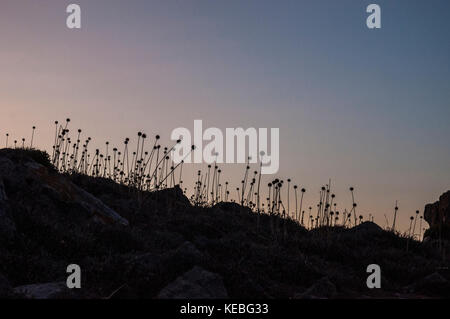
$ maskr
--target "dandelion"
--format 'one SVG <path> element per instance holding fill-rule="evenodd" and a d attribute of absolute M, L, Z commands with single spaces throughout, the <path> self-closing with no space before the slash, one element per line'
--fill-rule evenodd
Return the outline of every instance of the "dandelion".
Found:
<path fill-rule="evenodd" d="M 416 210 L 416 215 L 414 220 L 413 233 L 412 232 L 414 238 L 415 235 L 415 230 L 416 226 L 417 218 L 419 214 L 419 210 Z"/>
<path fill-rule="evenodd" d="M 392 231 L 395 232 L 395 226 L 397 214 L 398 208 L 399 210 L 397 202 L 397 200 L 395 205 L 394 212 L 394 216 L 392 228 Z"/>
<path fill-rule="evenodd" d="M 419 239 L 421 239 L 422 235 L 422 224 L 423 216 L 420 216 L 420 223 L 419 227 L 420 231 L 419 232 Z"/>
<path fill-rule="evenodd" d="M 297 185 L 294 185 L 295 201 L 295 220 L 298 221 L 298 212 L 297 203 L 298 203 L 297 188 L 298 188 Z"/>
<path fill-rule="evenodd" d="M 409 233 L 409 237 L 411 237 L 412 223 L 414 219 L 414 216 L 411 216 L 410 219 Z"/>
<path fill-rule="evenodd" d="M 309 216 L 311 220 L 312 217 L 312 207 L 311 206 L 307 209 L 309 209 Z"/>
<path fill-rule="evenodd" d="M 34 135 L 36 127 L 34 125 L 32 128 L 32 134 L 31 138 L 30 147 L 32 150 L 33 146 Z"/>
<path fill-rule="evenodd" d="M 289 199 L 290 195 L 290 185 L 291 179 L 289 178 L 287 179 L 288 183 L 287 199 L 288 213 L 288 217 L 290 214 L 290 197 Z"/>
<path fill-rule="evenodd" d="M 349 188 L 352 196 L 352 208 L 354 217 L 355 227 L 357 222 L 356 212 L 356 208 L 357 206 L 354 200 L 354 187 L 351 187 Z"/>
<path fill-rule="evenodd" d="M 412 227 L 412 223 L 414 219 L 414 216 L 411 216 L 410 219 L 409 234 L 408 232 L 407 246 L 406 251 L 410 250 L 409 249 L 409 242 L 412 236 L 411 235 Z"/>
<path fill-rule="evenodd" d="M 305 188 L 302 188 L 301 191 L 300 209 L 301 213 L 302 212 L 301 219 L 301 224 L 302 226 L 304 221 L 303 219 L 304 215 L 304 211 L 302 211 L 302 206 L 303 202 L 304 192 L 305 194 L 306 190 Z"/>
<path fill-rule="evenodd" d="M 92 138 L 81 139 L 81 128 L 74 132 L 75 139 L 70 135 L 69 126 L 71 121 L 68 117 L 63 124 L 54 121 L 55 126 L 52 158 L 52 163 L 59 172 L 73 174 L 77 173 L 97 177 L 106 178 L 134 190 L 140 201 L 144 191 L 154 191 L 178 185 L 187 195 L 187 188 L 182 185 L 182 179 L 184 158 L 179 164 L 175 165 L 172 155 L 175 145 L 171 148 L 159 144 L 160 136 L 156 134 L 153 145 L 147 145 L 147 135 L 141 131 L 137 133 L 138 137 L 135 145 L 129 138 L 125 138 L 121 148 L 114 147 L 108 140 L 104 145 L 105 148 L 97 149 L 91 153 L 90 146 Z M 248 208 L 253 212 L 258 214 L 257 221 L 257 231 L 259 231 L 260 214 L 265 213 L 271 216 L 270 221 L 273 235 L 280 230 L 279 218 L 283 218 L 284 237 L 286 236 L 288 219 L 309 229 L 321 226 L 333 226 L 353 224 L 351 214 L 355 216 L 355 225 L 357 225 L 356 209 L 357 205 L 354 200 L 354 187 L 349 187 L 352 195 L 352 211 L 341 213 L 341 222 L 336 202 L 336 195 L 331 192 L 331 181 L 320 188 L 319 199 L 317 206 L 317 217 L 313 216 L 311 205 L 306 222 L 304 218 L 308 209 L 303 210 L 303 203 L 306 189 L 293 184 L 295 199 L 295 212 L 290 210 L 291 200 L 291 178 L 286 179 L 287 189 L 285 194 L 284 181 L 276 178 L 267 183 L 268 189 L 261 189 L 260 185 L 263 180 L 261 170 L 263 161 L 260 161 L 259 168 L 251 171 L 250 157 L 248 157 L 243 178 L 237 186 L 235 194 L 229 182 L 223 182 L 224 176 L 216 161 L 203 172 L 198 170 L 192 196 L 188 195 L 193 205 L 209 207 L 222 201 L 237 203 Z M 33 149 L 35 142 L 36 126 L 33 126 L 29 146 Z M 6 147 L 9 146 L 9 134 L 6 133 Z M 21 147 L 25 149 L 25 138 L 23 138 Z M 417 217 L 412 230 L 414 236 Z M 17 141 L 14 141 L 14 148 L 18 148 Z M 362 216 L 359 216 L 359 223 L 362 223 Z M 265 156 L 264 152 L 260 152 L 260 157 Z M 178 139 L 177 144 L 182 141 Z M 195 149 L 193 145 L 191 151 Z"/>

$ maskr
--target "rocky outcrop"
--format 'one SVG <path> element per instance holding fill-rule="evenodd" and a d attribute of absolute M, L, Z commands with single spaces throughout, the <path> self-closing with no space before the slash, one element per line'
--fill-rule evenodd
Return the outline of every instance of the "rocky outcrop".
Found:
<path fill-rule="evenodd" d="M 351 233 L 358 232 L 370 233 L 371 234 L 378 233 L 382 233 L 383 231 L 383 229 L 379 226 L 373 222 L 369 222 L 367 221 L 349 229 L 350 234 Z"/>
<path fill-rule="evenodd" d="M 50 193 L 59 200 L 65 202 L 78 205 L 82 207 L 87 211 L 98 221 L 105 223 L 117 223 L 126 226 L 130 223 L 128 221 L 106 205 L 100 200 L 73 183 L 66 177 L 50 170 L 49 168 L 35 161 L 31 157 L 17 158 L 13 157 L 17 155 L 11 150 L 2 150 L 0 153 L 0 203 L 9 198 L 3 181 L 7 180 L 10 188 L 15 189 L 32 186 L 38 192 L 45 192 Z"/>
<path fill-rule="evenodd" d="M 195 266 L 195 267 L 178 278 L 167 286 L 159 293 L 158 298 L 165 299 L 215 299 L 228 298 L 228 295 L 223 283 L 222 277 L 217 274 L 209 272 L 202 268 Z"/>
<path fill-rule="evenodd" d="M 447 193 L 442 194 L 437 202 L 430 204 L 426 204 L 424 211 L 424 219 L 429 223 L 430 227 L 434 227 L 442 225 L 450 226 L 450 191 L 445 192 Z"/>

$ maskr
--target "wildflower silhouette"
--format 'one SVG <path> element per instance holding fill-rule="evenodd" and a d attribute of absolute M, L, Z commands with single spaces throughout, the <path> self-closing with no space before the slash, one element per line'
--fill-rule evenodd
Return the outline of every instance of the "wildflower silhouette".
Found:
<path fill-rule="evenodd" d="M 91 150 L 90 145 L 92 141 L 91 137 L 84 138 L 82 129 L 70 131 L 71 118 L 66 118 L 64 122 L 54 121 L 54 133 L 52 149 L 51 162 L 57 171 L 64 174 L 79 174 L 109 179 L 121 185 L 128 187 L 136 193 L 157 191 L 169 188 L 180 187 L 186 195 L 189 188 L 183 187 L 183 167 L 185 160 L 196 148 L 193 144 L 189 153 L 178 163 L 174 163 L 173 156 L 176 145 L 181 143 L 181 139 L 171 146 L 160 145 L 160 134 L 155 135 L 152 142 L 148 143 L 148 134 L 138 130 L 135 145 L 129 137 L 125 138 L 121 147 L 115 146 L 110 141 L 106 141 L 102 149 Z M 303 206 L 305 199 L 306 189 L 295 184 L 292 178 L 286 178 L 286 187 L 283 179 L 275 178 L 267 183 L 267 187 L 261 187 L 262 177 L 261 171 L 262 161 L 254 171 L 250 162 L 252 157 L 248 157 L 240 184 L 235 187 L 236 196 L 232 196 L 230 181 L 224 180 L 224 171 L 216 161 L 197 171 L 197 176 L 189 199 L 194 206 L 210 207 L 224 202 L 239 203 L 242 208 L 247 208 L 258 215 L 256 229 L 260 230 L 260 216 L 265 215 L 283 219 L 283 236 L 287 235 L 287 222 L 291 221 L 300 226 L 310 229 L 321 227 L 351 227 L 363 223 L 364 215 L 357 215 L 355 198 L 353 186 L 349 187 L 352 201 L 350 209 L 343 208 L 341 214 L 337 209 L 337 196 L 332 190 L 331 180 L 320 188 L 316 216 L 313 216 L 312 206 L 308 206 L 306 220 Z M 422 235 L 422 217 L 416 210 L 416 217 L 411 219 L 408 236 L 415 237 L 417 218 L 420 218 L 419 239 Z M 32 126 L 31 136 L 29 146 L 31 150 L 35 146 L 36 126 Z M 271 220 L 271 230 L 274 235 L 278 236 L 280 226 Z M 396 202 L 393 222 L 391 230 L 395 232 L 398 207 Z M 10 134 L 6 133 L 6 148 L 9 147 Z M 22 138 L 21 148 L 25 148 L 25 138 Z M 14 149 L 18 148 L 18 141 L 14 139 Z M 295 210 L 291 209 L 291 200 L 295 205 Z M 261 159 L 265 156 L 265 152 L 260 152 Z M 373 221 L 373 216 L 369 215 L 368 221 Z M 293 188 L 294 199 L 291 192 Z"/>

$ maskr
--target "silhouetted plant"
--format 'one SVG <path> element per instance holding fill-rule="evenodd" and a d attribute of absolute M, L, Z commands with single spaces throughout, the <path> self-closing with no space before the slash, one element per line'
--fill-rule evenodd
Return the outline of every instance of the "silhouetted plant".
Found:
<path fill-rule="evenodd" d="M 412 234 L 413 238 L 415 235 L 415 230 L 416 226 L 417 218 L 419 214 L 419 212 L 420 211 L 416 210 L 416 214 L 414 220 L 414 224 Z"/>
<path fill-rule="evenodd" d="M 178 186 L 187 194 L 187 188 L 183 186 L 182 176 L 184 159 L 176 165 L 172 157 L 175 146 L 182 141 L 178 140 L 172 147 L 165 147 L 159 144 L 160 136 L 156 135 L 153 144 L 147 142 L 147 135 L 141 131 L 137 132 L 137 140 L 133 141 L 126 137 L 120 150 L 107 141 L 101 149 L 90 150 L 91 137 L 82 139 L 82 129 L 75 130 L 75 135 L 68 130 L 71 122 L 68 117 L 64 123 L 54 122 L 55 132 L 50 162 L 59 172 L 69 174 L 81 174 L 108 179 L 128 187 L 138 198 L 139 202 L 145 200 L 141 192 L 150 192 Z M 235 196 L 230 195 L 231 185 L 227 180 L 224 184 L 222 168 L 217 165 L 217 160 L 207 166 L 206 170 L 199 170 L 190 200 L 196 206 L 213 206 L 222 202 L 236 202 L 258 214 L 256 229 L 260 230 L 259 215 L 265 214 L 270 216 L 272 233 L 276 239 L 280 235 L 278 218 L 283 218 L 283 239 L 287 236 L 289 220 L 310 229 L 320 227 L 355 226 L 362 223 L 363 215 L 357 217 L 354 187 L 349 188 L 352 198 L 352 206 L 350 210 L 343 208 L 341 214 L 337 211 L 336 195 L 331 191 L 331 181 L 320 187 L 317 205 L 317 213 L 314 218 L 311 205 L 305 224 L 303 206 L 306 189 L 293 184 L 295 199 L 295 212 L 291 211 L 291 188 L 292 178 L 286 179 L 288 187 L 283 187 L 284 181 L 275 177 L 261 189 L 262 176 L 261 171 L 263 161 L 261 160 L 258 169 L 253 170 L 250 164 L 250 157 L 247 158 L 244 174 L 236 190 Z M 30 142 L 30 149 L 34 146 L 36 126 L 33 126 Z M 417 213 L 413 228 L 408 231 L 414 238 L 417 219 Z M 395 222 L 398 208 L 396 204 L 392 230 L 395 231 Z M 9 134 L 6 133 L 6 147 L 8 147 Z M 25 138 L 23 138 L 21 147 L 25 149 Z M 421 236 L 422 225 L 420 225 L 419 239 Z M 369 221 L 373 221 L 373 216 L 369 215 Z M 260 158 L 266 155 L 261 151 Z M 15 139 L 14 148 L 18 147 Z M 192 146 L 191 152 L 196 148 Z"/>
<path fill-rule="evenodd" d="M 33 144 L 35 131 L 36 127 L 34 125 L 32 128 L 32 133 L 31 137 L 30 148 L 33 148 Z"/>
<path fill-rule="evenodd" d="M 392 231 L 395 232 L 395 226 L 396 222 L 397 212 L 399 208 L 398 207 L 397 200 L 395 205 L 394 212 L 394 216 L 392 228 Z"/>
<path fill-rule="evenodd" d="M 423 216 L 420 216 L 420 220 L 419 231 L 419 240 L 421 240 L 422 236 L 422 224 Z"/>

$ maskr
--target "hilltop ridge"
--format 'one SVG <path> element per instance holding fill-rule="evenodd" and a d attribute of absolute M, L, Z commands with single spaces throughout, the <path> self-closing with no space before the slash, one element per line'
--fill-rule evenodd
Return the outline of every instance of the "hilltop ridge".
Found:
<path fill-rule="evenodd" d="M 81 175 L 60 174 L 52 167 L 45 152 L 34 150 L 20 150 L 2 149 L 0 153 L 0 296 L 25 298 L 288 298 L 361 298 L 446 297 L 450 293 L 449 274 L 443 267 L 449 265 L 449 259 L 443 259 L 433 240 L 421 243 L 384 230 L 372 222 L 365 222 L 353 228 L 335 227 L 324 227 L 308 230 L 292 221 L 273 216 L 257 214 L 235 203 L 219 203 L 211 207 L 194 206 L 179 187 L 150 192 L 141 192 L 104 178 Z M 80 265 L 82 272 L 82 289 L 72 290 L 65 288 L 66 266 L 73 263 Z M 368 289 L 366 285 L 366 269 L 369 264 L 379 264 L 382 270 L 382 289 Z"/>

